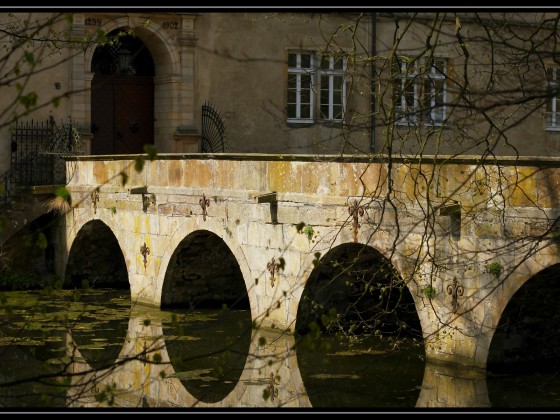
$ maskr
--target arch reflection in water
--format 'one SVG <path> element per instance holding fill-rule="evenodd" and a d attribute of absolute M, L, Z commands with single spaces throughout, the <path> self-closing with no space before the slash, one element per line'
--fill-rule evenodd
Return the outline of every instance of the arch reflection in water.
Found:
<path fill-rule="evenodd" d="M 72 340 L 76 347 L 80 349 L 81 356 L 93 369 L 98 370 L 111 366 L 116 362 L 123 347 L 128 325 L 128 313 L 130 309 L 130 297 L 121 291 L 109 289 L 92 289 L 87 291 L 75 292 L 80 294 L 80 300 L 68 302 L 68 327 L 71 332 Z"/>
<path fill-rule="evenodd" d="M 0 356 L 2 360 L 0 367 L 0 388 L 5 391 L 0 398 L 0 405 L 7 407 L 65 407 L 64 387 L 68 374 L 66 370 L 68 361 L 76 360 L 74 352 L 78 345 L 83 349 L 79 356 L 94 371 L 115 365 L 124 343 L 130 308 L 130 298 L 127 292 L 98 289 L 85 291 L 67 290 L 3 292 L 2 320 L 0 331 Z M 74 331 L 75 337 L 69 336 L 68 331 Z"/>
<path fill-rule="evenodd" d="M 318 408 L 410 408 L 415 407 L 419 396 L 424 371 L 423 350 L 417 346 L 401 344 L 398 349 L 393 349 L 390 343 L 381 341 L 377 338 L 371 338 L 358 343 L 343 343 L 332 337 L 318 337 L 310 344 L 304 341 L 297 345 L 297 359 L 306 390 L 313 407 Z"/>
<path fill-rule="evenodd" d="M 163 333 L 170 362 L 174 370 L 172 377 L 178 378 L 191 395 L 202 402 L 215 403 L 223 400 L 235 387 L 243 371 L 248 354 L 251 337 L 251 319 L 249 311 L 231 310 L 225 309 L 220 311 L 212 310 L 181 311 L 177 310 L 172 312 L 172 323 L 163 325 Z"/>
<path fill-rule="evenodd" d="M 88 364 L 78 357 L 72 367 L 72 373 L 84 372 L 83 376 L 77 376 L 68 395 L 69 406 L 76 407 L 168 407 L 188 408 L 225 407 L 314 408 L 335 407 L 381 409 L 392 407 L 411 409 L 417 407 L 489 407 L 484 373 L 466 370 L 458 371 L 445 366 L 417 363 L 418 351 L 382 354 L 365 347 L 346 349 L 332 345 L 328 351 L 319 342 L 314 351 L 298 349 L 293 335 L 271 330 L 251 330 L 248 346 L 237 361 L 245 361 L 238 378 L 230 376 L 231 384 L 221 383 L 209 373 L 209 369 L 191 365 L 192 370 L 177 369 L 169 348 L 177 345 L 176 337 L 185 337 L 184 345 L 175 348 L 185 350 L 179 354 L 193 354 L 186 344 L 193 341 L 188 339 L 189 321 L 180 322 L 175 312 L 146 308 L 135 308 L 131 315 L 127 337 L 119 360 L 128 362 L 113 368 L 92 373 Z M 202 365 L 215 358 L 216 354 L 200 352 L 201 346 L 197 350 Z M 100 401 L 99 396 L 103 391 L 111 393 L 111 401 Z M 231 325 L 231 320 L 221 325 L 219 316 L 214 318 L 215 326 Z M 206 382 L 197 378 L 202 374 L 212 379 Z M 212 344 L 209 349 L 220 350 L 218 345 Z M 198 319 L 193 324 L 202 324 L 204 319 Z M 205 334 L 212 331 L 204 327 Z M 217 402 L 218 394 L 224 397 Z M 205 384 L 202 390 L 196 387 Z"/>
<path fill-rule="evenodd" d="M 491 407 L 488 396 L 488 391 L 486 381 L 486 376 L 484 371 L 462 368 L 458 366 L 441 365 L 428 362 L 425 366 L 424 375 L 420 394 L 417 402 L 416 407 L 423 408 L 437 407 L 438 408 L 466 408 L 470 407 L 485 408 Z"/>
<path fill-rule="evenodd" d="M 134 309 L 129 322 L 129 329 L 125 345 L 120 356 L 121 361 L 129 360 L 112 369 L 92 373 L 89 365 L 77 358 L 70 368 L 75 378 L 68 394 L 69 406 L 76 407 L 259 407 L 311 407 L 306 398 L 294 353 L 294 336 L 272 331 L 247 330 L 242 314 L 223 313 L 223 317 L 218 316 L 216 311 L 214 317 L 202 316 L 198 313 L 186 313 L 183 318 L 174 311 L 162 311 L 143 307 Z M 222 335 L 223 329 L 236 323 L 243 336 L 233 348 L 203 340 L 198 347 L 188 347 L 200 333 L 212 335 L 214 340 Z M 220 377 L 213 376 L 211 366 L 216 366 L 216 356 L 225 355 L 223 361 L 231 365 L 218 370 L 227 373 Z M 109 391 L 110 400 L 100 401 L 99 394 Z M 181 370 L 176 368 L 174 358 L 178 353 Z M 219 326 L 214 331 L 210 326 L 215 320 Z M 224 347 L 234 354 L 223 353 Z M 194 330 L 193 326 L 198 328 L 198 333 Z"/>
<path fill-rule="evenodd" d="M 174 330 L 174 312 L 151 308 L 119 306 L 112 316 L 127 326 L 126 338 L 116 331 L 114 341 L 106 332 L 105 350 L 98 349 L 98 355 L 83 356 L 73 337 L 81 327 L 89 328 L 86 321 L 67 331 L 62 320 L 68 308 L 69 291 L 59 291 L 52 294 L 40 292 L 5 292 L 3 298 L 0 349 L 2 360 L 0 367 L 0 404 L 5 407 L 143 407 L 147 409 L 157 407 L 219 407 L 318 408 L 331 406 L 360 407 L 375 410 L 398 406 L 403 409 L 426 408 L 470 408 L 494 409 L 513 406 L 529 408 L 558 406 L 560 380 L 552 371 L 530 390 L 516 381 L 525 377 L 517 375 L 493 375 L 487 379 L 484 372 L 425 363 L 423 378 L 418 379 L 417 363 L 412 365 L 413 371 L 407 371 L 418 350 L 410 353 L 404 351 L 393 359 L 398 368 L 391 367 L 388 355 L 376 354 L 368 347 L 357 345 L 345 349 L 334 345 L 322 352 L 320 344 L 314 351 L 295 346 L 295 336 L 277 331 L 251 330 L 251 338 L 236 369 L 244 362 L 242 371 L 229 376 L 233 383 L 222 386 L 216 381 L 207 381 L 208 389 L 217 384 L 217 391 L 225 398 L 215 402 L 202 401 L 190 392 L 197 392 L 190 381 L 178 375 L 166 346 L 189 330 Z M 114 363 L 102 369 L 95 369 L 88 363 L 100 356 L 108 359 L 113 356 L 113 345 L 123 345 Z M 102 305 L 105 294 L 99 292 L 97 305 Z M 214 317 L 215 327 L 219 330 L 220 317 Z M 344 398 L 352 399 L 351 403 L 340 400 Z M 34 379 L 46 374 L 41 381 Z M 199 354 L 201 359 L 210 354 Z"/>

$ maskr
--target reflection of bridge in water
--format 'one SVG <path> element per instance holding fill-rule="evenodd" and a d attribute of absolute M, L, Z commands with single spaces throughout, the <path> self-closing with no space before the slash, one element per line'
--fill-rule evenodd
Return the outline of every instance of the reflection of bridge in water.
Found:
<path fill-rule="evenodd" d="M 177 376 L 166 346 L 162 325 L 157 322 L 151 322 L 147 326 L 145 321 L 148 314 L 142 313 L 131 318 L 124 347 L 116 362 L 130 358 L 128 362 L 116 367 L 109 367 L 107 371 L 96 371 L 80 356 L 79 345 L 76 345 L 73 356 L 78 360 L 70 368 L 70 373 L 93 372 L 77 378 L 70 390 L 68 397 L 74 407 L 87 407 L 106 406 L 106 403 L 98 403 L 95 397 L 102 391 L 116 383 L 115 398 L 115 406 L 126 407 L 311 407 L 305 391 L 293 348 L 295 336 L 271 331 L 253 330 L 249 346 L 245 351 L 247 355 L 245 366 L 233 389 L 223 400 L 213 403 L 208 403 L 193 396 Z M 268 399 L 263 397 L 268 391 Z"/>
<path fill-rule="evenodd" d="M 70 373 L 76 375 L 68 393 L 69 407 L 109 407 L 108 401 L 99 401 L 99 393 L 116 387 L 106 395 L 114 397 L 113 407 L 188 408 L 225 408 L 229 407 L 254 408 L 313 408 L 302 378 L 294 345 L 294 335 L 272 330 L 252 330 L 250 340 L 247 344 L 245 365 L 231 389 L 220 401 L 209 403 L 194 396 L 185 381 L 178 377 L 166 346 L 162 325 L 157 322 L 145 323 L 146 319 L 153 319 L 150 312 L 137 311 L 130 318 L 125 343 L 115 364 L 106 370 L 94 370 L 81 355 L 78 344 L 74 343 L 70 334 L 68 342 L 73 344 L 70 351 L 75 361 L 70 367 Z M 416 386 L 420 389 L 415 407 L 490 407 L 485 374 L 471 370 L 427 363 L 425 367 L 423 379 Z"/>

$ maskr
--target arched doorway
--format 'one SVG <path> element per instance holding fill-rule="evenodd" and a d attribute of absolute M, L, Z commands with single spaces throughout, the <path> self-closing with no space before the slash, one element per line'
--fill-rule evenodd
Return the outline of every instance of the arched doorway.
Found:
<path fill-rule="evenodd" d="M 144 144 L 154 144 L 154 64 L 149 50 L 139 38 L 127 35 L 118 37 L 115 41 L 98 47 L 93 54 L 91 70 L 94 75 L 91 87 L 91 131 L 93 135 L 91 147 L 91 154 L 129 154 L 144 153 Z M 124 30 L 122 28 L 111 32 L 107 38 L 114 38 Z"/>

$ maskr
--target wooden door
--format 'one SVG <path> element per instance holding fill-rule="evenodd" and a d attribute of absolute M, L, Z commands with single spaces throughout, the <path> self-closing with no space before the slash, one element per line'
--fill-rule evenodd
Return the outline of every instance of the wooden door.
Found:
<path fill-rule="evenodd" d="M 93 135 L 91 147 L 92 154 L 133 154 L 144 153 L 144 144 L 154 144 L 154 92 L 153 79 L 149 77 L 118 77 L 114 75 L 102 76 L 95 75 L 92 84 L 91 101 L 92 111 L 92 131 Z"/>

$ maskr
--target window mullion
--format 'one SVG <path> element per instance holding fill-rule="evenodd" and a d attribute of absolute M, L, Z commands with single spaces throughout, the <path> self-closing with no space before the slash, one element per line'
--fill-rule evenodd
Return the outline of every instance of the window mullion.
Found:
<path fill-rule="evenodd" d="M 554 95 L 551 99 L 551 112 L 553 115 L 556 111 L 556 98 Z M 556 80 L 556 69 L 552 69 L 552 78 L 551 76 L 552 82 L 553 87 Z"/>
<path fill-rule="evenodd" d="M 332 75 L 329 75 L 329 119 L 333 119 L 334 117 L 334 75 L 330 74 Z"/>
<path fill-rule="evenodd" d="M 296 106 L 296 115 L 298 119 L 302 119 L 301 111 L 302 113 L 302 54 L 297 54 L 297 66 L 299 73 L 297 77 L 297 83 Z"/>
<path fill-rule="evenodd" d="M 300 119 L 301 117 L 301 105 L 302 107 L 301 100 L 301 84 L 302 86 L 301 79 L 301 74 L 297 74 L 296 81 L 296 118 Z"/>

